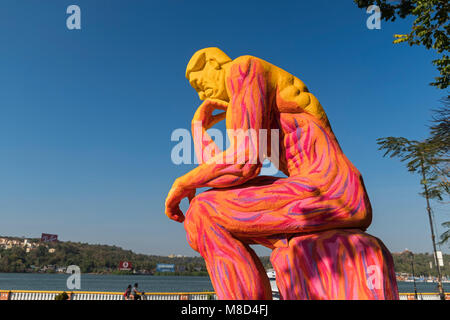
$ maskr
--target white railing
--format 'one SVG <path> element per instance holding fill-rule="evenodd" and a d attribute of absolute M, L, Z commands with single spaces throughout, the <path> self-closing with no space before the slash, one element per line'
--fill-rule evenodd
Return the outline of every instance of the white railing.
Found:
<path fill-rule="evenodd" d="M 12 292 L 10 295 L 9 300 L 54 300 L 56 296 L 59 293 L 49 292 Z"/>
<path fill-rule="evenodd" d="M 437 293 L 417 293 L 417 300 L 440 300 L 440 295 Z M 400 293 L 400 300 L 416 300 L 415 295 L 414 293 Z M 446 294 L 446 300 L 450 300 L 450 294 Z"/>
<path fill-rule="evenodd" d="M 0 290 L 0 300 L 55 300 L 55 297 L 64 291 L 41 291 L 19 290 Z M 212 299 L 216 301 L 217 297 L 214 292 L 186 292 L 166 293 L 145 293 L 143 300 L 208 300 Z M 73 292 L 66 292 L 68 295 L 70 300 L 124 300 L 123 293 L 117 292 L 101 292 L 79 291 L 75 291 Z M 439 294 L 435 293 L 417 293 L 417 300 L 440 300 Z M 415 300 L 415 293 L 399 293 L 400 300 Z M 279 300 L 279 295 L 274 295 L 274 300 Z M 446 294 L 446 299 L 450 301 L 450 294 Z"/>
<path fill-rule="evenodd" d="M 55 300 L 55 297 L 64 291 L 42 291 L 20 290 L 0 290 L 0 300 Z M 142 299 L 145 300 L 209 300 L 211 299 L 216 300 L 217 298 L 214 292 L 185 292 L 169 293 L 145 293 Z M 100 292 L 78 291 L 74 291 L 72 292 L 66 292 L 68 295 L 70 300 L 124 300 L 123 293 L 117 292 Z"/>

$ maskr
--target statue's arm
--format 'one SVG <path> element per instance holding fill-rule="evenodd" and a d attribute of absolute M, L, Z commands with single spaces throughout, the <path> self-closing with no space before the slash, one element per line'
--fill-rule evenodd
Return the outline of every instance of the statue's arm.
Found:
<path fill-rule="evenodd" d="M 191 123 L 191 129 L 194 145 L 194 150 L 199 164 L 206 162 L 211 158 L 222 152 L 222 151 L 206 131 L 219 122 L 225 119 L 228 106 L 228 102 L 215 99 L 206 99 L 197 109 Z M 220 110 L 224 112 L 214 115 L 213 115 L 214 110 Z"/>
<path fill-rule="evenodd" d="M 183 198 L 187 197 L 191 200 L 195 195 L 196 188 L 208 187 L 223 188 L 242 184 L 258 175 L 261 169 L 262 164 L 259 158 L 259 130 L 268 128 L 268 118 L 269 112 L 266 100 L 266 83 L 264 67 L 258 60 L 249 58 L 232 66 L 228 84 L 231 92 L 230 101 L 226 113 L 226 124 L 227 130 L 243 130 L 245 139 L 230 136 L 230 147 L 224 151 L 219 153 L 186 174 L 176 179 L 166 199 L 166 214 L 172 219 L 180 222 L 184 221 L 184 216 L 179 208 L 179 204 Z M 250 130 L 255 134 L 246 134 Z"/>
<path fill-rule="evenodd" d="M 259 174 L 262 164 L 259 158 L 259 135 L 260 129 L 267 128 L 268 113 L 266 99 L 266 79 L 263 65 L 257 60 L 250 57 L 232 66 L 228 83 L 231 93 L 231 98 L 226 113 L 226 125 L 230 140 L 230 147 L 226 150 L 217 154 L 207 162 L 202 164 L 177 180 L 185 188 L 191 188 L 212 187 L 221 188 L 239 185 L 253 178 Z M 239 129 L 244 133 L 245 139 L 240 139 L 238 134 L 233 137 L 232 132 L 239 133 Z"/>

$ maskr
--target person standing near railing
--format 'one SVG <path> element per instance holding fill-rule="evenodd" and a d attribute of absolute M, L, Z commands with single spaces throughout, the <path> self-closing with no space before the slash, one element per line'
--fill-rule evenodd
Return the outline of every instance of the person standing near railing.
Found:
<path fill-rule="evenodd" d="M 129 300 L 130 299 L 130 295 L 132 290 L 132 288 L 131 284 L 129 285 L 128 286 L 124 294 L 124 296 L 123 294 L 125 300 Z"/>
<path fill-rule="evenodd" d="M 138 290 L 138 283 L 135 283 L 134 286 L 131 291 L 132 299 L 135 300 L 141 300 L 141 294 L 143 294 L 139 291 Z"/>

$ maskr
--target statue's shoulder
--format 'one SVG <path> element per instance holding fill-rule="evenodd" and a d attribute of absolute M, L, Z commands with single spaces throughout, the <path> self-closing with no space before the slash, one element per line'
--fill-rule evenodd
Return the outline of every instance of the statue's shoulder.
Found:
<path fill-rule="evenodd" d="M 238 64 L 249 65 L 256 62 L 261 64 L 264 65 L 269 64 L 269 63 L 257 57 L 249 55 L 245 55 L 237 57 L 233 60 L 233 64 Z"/>
<path fill-rule="evenodd" d="M 246 68 L 253 66 L 261 70 L 269 73 L 279 80 L 283 82 L 287 81 L 292 82 L 295 77 L 291 74 L 283 69 L 267 61 L 257 57 L 249 55 L 245 55 L 237 58 L 232 61 L 232 63 L 241 67 L 241 69 Z"/>
<path fill-rule="evenodd" d="M 232 61 L 231 74 L 235 76 L 238 75 L 247 74 L 252 68 L 252 70 L 257 72 L 259 71 L 263 72 L 267 69 L 268 63 L 261 59 L 250 55 L 245 55 L 236 58 Z"/>

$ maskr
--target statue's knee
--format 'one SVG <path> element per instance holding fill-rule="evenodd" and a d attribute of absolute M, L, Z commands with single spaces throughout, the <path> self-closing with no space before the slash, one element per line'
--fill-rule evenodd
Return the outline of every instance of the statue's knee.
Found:
<path fill-rule="evenodd" d="M 196 251 L 198 252 L 199 251 L 198 247 L 198 243 L 196 239 L 197 239 L 195 234 L 191 234 L 191 233 L 187 231 L 186 234 L 187 241 L 191 248 Z"/>
<path fill-rule="evenodd" d="M 192 225 L 194 226 L 200 222 L 200 217 L 203 211 L 201 198 L 199 194 L 198 196 L 194 197 L 190 202 L 189 207 L 185 215 L 185 228 L 186 226 L 187 225 Z"/>
<path fill-rule="evenodd" d="M 184 226 L 186 231 L 186 236 L 188 244 L 190 245 L 192 249 L 198 252 L 198 241 L 197 243 L 198 234 L 196 226 L 191 223 L 190 222 L 187 218 L 184 222 Z"/>
<path fill-rule="evenodd" d="M 197 210 L 196 211 L 194 207 L 195 201 L 195 199 L 191 201 L 190 206 L 185 216 L 184 226 L 186 233 L 187 240 L 189 244 L 193 250 L 198 251 L 198 248 L 196 239 L 198 236 L 198 227 Z"/>
<path fill-rule="evenodd" d="M 202 204 L 202 197 L 199 195 L 194 198 L 190 203 L 189 208 L 186 213 L 185 218 L 184 225 L 185 231 L 186 229 L 187 240 L 192 249 L 198 252 L 198 243 L 197 239 L 203 237 L 205 222 L 207 221 L 209 216 Z"/>

